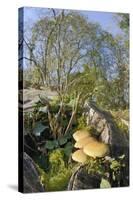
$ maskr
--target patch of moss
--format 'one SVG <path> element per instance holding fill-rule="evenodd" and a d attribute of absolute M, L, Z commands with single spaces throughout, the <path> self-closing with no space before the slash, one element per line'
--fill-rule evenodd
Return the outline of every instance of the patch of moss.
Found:
<path fill-rule="evenodd" d="M 123 132 L 128 134 L 129 132 L 129 127 L 125 124 L 124 123 L 122 120 L 124 120 L 128 122 L 129 120 L 129 110 L 122 110 L 118 111 L 111 111 L 111 115 L 112 114 L 117 125 L 119 129 L 121 129 Z"/>
<path fill-rule="evenodd" d="M 77 129 L 87 129 L 86 120 L 84 116 L 80 116 L 82 117 L 79 117 L 77 121 L 78 123 Z"/>
<path fill-rule="evenodd" d="M 57 150 L 53 150 L 49 155 L 49 169 L 48 173 L 47 173 L 38 166 L 37 167 L 40 174 L 40 180 L 44 187 L 46 191 L 61 191 L 66 189 L 71 175 L 72 173 L 71 169 L 64 160 L 64 154 L 62 150 L 63 149 L 55 149 Z"/>
<path fill-rule="evenodd" d="M 49 191 L 61 191 L 66 189 L 71 175 L 71 173 L 70 169 L 65 168 L 63 169 L 61 170 L 63 171 L 58 171 L 57 175 L 50 177 L 49 181 L 47 186 Z"/>
<path fill-rule="evenodd" d="M 49 155 L 50 172 L 50 173 L 52 176 L 56 174 L 57 173 L 59 172 L 57 171 L 60 171 L 65 168 L 64 155 L 63 151 L 61 150 L 63 149 L 55 149 L 57 150 L 53 150 Z"/>
<path fill-rule="evenodd" d="M 105 179 L 109 181 L 112 187 L 115 186 L 119 186 L 121 184 L 128 185 L 127 182 L 129 182 L 125 179 L 123 183 L 123 175 L 127 176 L 126 175 L 122 173 L 125 173 L 126 165 L 125 156 L 124 154 L 116 158 L 107 157 L 105 158 L 97 158 L 95 159 L 90 157 L 87 161 L 85 167 L 86 165 L 86 169 L 88 172 L 88 174 L 99 175 L 100 177 Z"/>
<path fill-rule="evenodd" d="M 48 184 L 48 179 L 49 181 L 48 175 L 40 166 L 36 164 L 38 172 L 39 172 L 40 177 L 40 181 L 46 191 L 48 191 L 48 186 L 47 188 Z"/>
<path fill-rule="evenodd" d="M 115 120 L 118 127 L 120 129 L 125 133 L 128 134 L 129 133 L 129 129 L 128 126 L 127 126 L 120 120 Z"/>

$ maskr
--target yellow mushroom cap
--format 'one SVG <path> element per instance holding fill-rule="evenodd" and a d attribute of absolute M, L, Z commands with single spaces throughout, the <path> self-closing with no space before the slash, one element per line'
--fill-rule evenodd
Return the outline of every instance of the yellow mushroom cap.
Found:
<path fill-rule="evenodd" d="M 83 138 L 76 142 L 74 146 L 76 148 L 82 148 L 86 145 L 92 143 L 90 142 L 94 142 L 97 140 L 95 138 L 91 137 L 88 136 L 88 137 Z"/>
<path fill-rule="evenodd" d="M 108 145 L 105 144 L 97 141 L 93 141 L 95 142 L 92 142 L 83 147 L 83 152 L 87 155 L 95 158 L 96 157 L 103 157 L 108 153 L 109 149 L 108 150 Z"/>
<path fill-rule="evenodd" d="M 73 139 L 74 137 L 75 141 L 78 141 L 89 136 L 89 134 L 87 130 L 80 130 L 76 131 L 73 135 Z"/>
<path fill-rule="evenodd" d="M 75 161 L 82 163 L 84 163 L 87 159 L 87 155 L 85 154 L 84 153 L 81 149 L 76 151 L 72 154 L 72 159 Z"/>

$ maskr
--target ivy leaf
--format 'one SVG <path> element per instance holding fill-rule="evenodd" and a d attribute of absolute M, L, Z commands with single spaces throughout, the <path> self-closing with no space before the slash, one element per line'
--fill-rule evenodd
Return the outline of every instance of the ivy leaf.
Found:
<path fill-rule="evenodd" d="M 70 139 L 72 138 L 72 133 L 70 131 L 68 134 L 64 136 L 65 138 Z"/>
<path fill-rule="evenodd" d="M 69 156 L 71 154 L 73 147 L 71 142 L 68 142 L 66 146 L 65 144 L 64 152 L 66 156 Z"/>
<path fill-rule="evenodd" d="M 55 146 L 53 141 L 47 141 L 45 145 L 46 148 L 50 150 L 54 149 Z"/>
<path fill-rule="evenodd" d="M 45 129 L 50 128 L 48 126 L 44 126 L 41 122 L 37 122 L 35 125 L 34 129 L 33 130 L 33 134 L 36 136 L 40 136 L 40 135 Z"/>
<path fill-rule="evenodd" d="M 58 147 L 58 141 L 56 140 L 50 141 L 50 140 L 46 142 L 45 147 L 46 148 L 50 150 L 54 150 L 53 149 Z"/>
<path fill-rule="evenodd" d="M 67 138 L 65 137 L 63 137 L 58 140 L 60 145 L 64 145 L 67 141 Z"/>
<path fill-rule="evenodd" d="M 103 178 L 102 179 L 100 184 L 100 188 L 111 188 L 111 185 L 109 181 Z"/>
<path fill-rule="evenodd" d="M 56 148 L 60 145 L 59 144 L 57 140 L 53 140 L 54 147 Z"/>

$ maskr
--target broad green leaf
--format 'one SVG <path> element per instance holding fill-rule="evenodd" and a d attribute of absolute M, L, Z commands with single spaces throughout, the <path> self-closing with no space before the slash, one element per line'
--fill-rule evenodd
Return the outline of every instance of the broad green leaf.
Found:
<path fill-rule="evenodd" d="M 69 156 L 72 151 L 73 147 L 71 142 L 69 142 L 65 145 L 64 152 L 66 156 Z"/>
<path fill-rule="evenodd" d="M 67 138 L 65 137 L 63 137 L 58 140 L 60 145 L 64 145 L 67 141 Z"/>
<path fill-rule="evenodd" d="M 46 148 L 50 150 L 54 149 L 55 146 L 53 141 L 47 141 L 45 145 Z"/>
<path fill-rule="evenodd" d="M 68 139 L 72 138 L 72 133 L 70 132 L 68 133 L 67 134 L 67 135 L 63 136 Z"/>
<path fill-rule="evenodd" d="M 100 188 L 111 188 L 111 185 L 108 180 L 107 180 L 103 178 L 102 179 L 100 184 Z"/>
<path fill-rule="evenodd" d="M 41 122 L 37 122 L 35 125 L 35 126 L 33 130 L 33 134 L 37 136 L 41 136 L 40 135 L 44 130 L 48 128 L 48 126 L 44 126 Z"/>
<path fill-rule="evenodd" d="M 60 145 L 59 144 L 57 140 L 53 140 L 54 147 L 56 148 Z"/>
<path fill-rule="evenodd" d="M 45 147 L 50 150 L 51 150 L 58 147 L 58 141 L 56 140 L 50 141 L 50 140 L 46 142 Z"/>

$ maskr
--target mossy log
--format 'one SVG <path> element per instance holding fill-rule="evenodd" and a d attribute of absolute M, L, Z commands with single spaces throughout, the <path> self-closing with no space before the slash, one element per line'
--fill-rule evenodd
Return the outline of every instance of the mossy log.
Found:
<path fill-rule="evenodd" d="M 96 129 L 97 133 L 97 136 L 99 140 L 109 145 L 110 147 L 110 155 L 113 157 L 120 156 L 118 155 L 126 154 L 126 156 L 128 156 L 128 152 L 129 142 L 125 135 L 123 131 L 119 129 L 111 114 L 111 113 L 104 111 L 98 108 L 95 104 L 91 103 L 86 103 L 84 109 L 84 114 L 86 118 L 86 121 L 88 126 L 92 126 Z"/>
<path fill-rule="evenodd" d="M 78 167 L 71 177 L 68 185 L 68 190 L 74 190 L 85 189 L 89 189 L 100 188 L 101 177 L 100 176 L 95 174 L 96 175 L 88 174 L 88 173 L 84 166 L 79 166 L 81 167 Z"/>
<path fill-rule="evenodd" d="M 95 135 L 99 141 L 101 141 L 109 145 L 110 149 L 110 157 L 112 157 L 116 159 L 120 156 L 124 154 L 125 156 L 125 167 L 120 173 L 120 177 L 119 184 L 117 181 L 111 180 L 111 187 L 120 187 L 128 186 L 129 184 L 129 142 L 122 130 L 119 129 L 112 116 L 109 112 L 104 111 L 100 109 L 95 105 L 91 103 L 87 104 L 85 104 L 84 109 L 83 115 L 85 116 L 87 125 L 91 126 L 95 129 L 96 133 Z M 83 166 L 78 167 L 71 177 L 68 186 L 68 190 L 76 190 L 85 189 L 100 188 L 100 185 L 102 177 L 100 177 L 100 176 L 97 172 L 93 174 L 89 174 L 87 170 L 86 169 L 85 165 L 81 165 Z M 108 174 L 109 172 L 110 177 L 112 177 L 112 173 L 109 168 Z"/>

